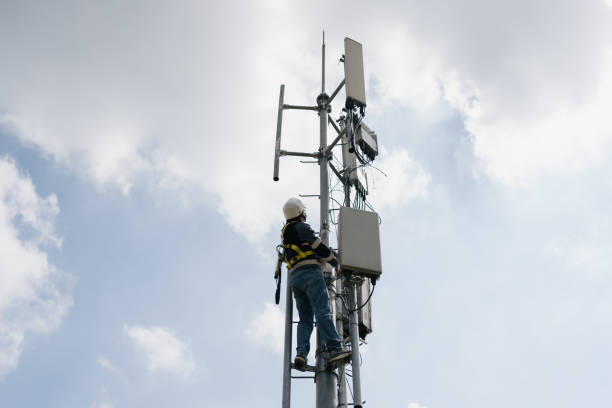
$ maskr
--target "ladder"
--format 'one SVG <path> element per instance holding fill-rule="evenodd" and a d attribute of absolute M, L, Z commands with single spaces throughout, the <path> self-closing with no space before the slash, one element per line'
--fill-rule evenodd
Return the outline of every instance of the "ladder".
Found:
<path fill-rule="evenodd" d="M 299 370 L 291 360 L 292 352 L 292 343 L 293 325 L 299 322 L 293 320 L 293 295 L 289 285 L 290 277 L 288 276 L 286 280 L 285 301 L 285 322 L 283 368 L 282 408 L 291 408 L 291 383 L 293 379 L 313 379 L 316 384 L 318 374 L 325 372 L 330 373 L 334 371 L 340 385 L 338 391 L 337 405 L 330 402 L 324 407 L 347 407 L 351 405 L 357 408 L 362 408 L 360 381 L 359 333 L 357 315 L 355 310 L 356 298 L 356 290 L 359 280 L 347 280 L 349 292 L 349 314 L 351 355 L 347 358 L 329 363 L 327 358 L 317 359 L 316 366 L 306 365 Z M 347 403 L 347 399 L 345 383 L 346 379 L 345 365 L 352 361 L 353 393 L 354 403 Z M 293 374 L 292 369 L 304 373 L 309 372 L 313 375 Z M 317 354 L 322 353 L 325 358 L 328 351 L 317 350 Z M 334 290 L 330 291 L 336 296 Z M 342 336 L 342 330 L 339 335 Z"/>

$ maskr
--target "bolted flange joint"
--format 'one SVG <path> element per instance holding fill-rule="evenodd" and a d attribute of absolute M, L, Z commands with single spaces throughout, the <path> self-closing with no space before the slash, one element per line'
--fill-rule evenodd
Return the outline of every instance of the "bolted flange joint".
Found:
<path fill-rule="evenodd" d="M 329 96 L 325 93 L 321 93 L 317 98 L 317 105 L 320 109 L 324 109 L 329 113 L 331 113 L 331 107 L 329 104 Z"/>

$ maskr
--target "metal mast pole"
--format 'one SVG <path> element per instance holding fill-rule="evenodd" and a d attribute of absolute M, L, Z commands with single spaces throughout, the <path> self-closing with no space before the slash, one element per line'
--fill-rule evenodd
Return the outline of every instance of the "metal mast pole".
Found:
<path fill-rule="evenodd" d="M 354 408 L 362 408 L 360 370 L 359 335 L 359 328 L 357 306 L 357 290 L 361 289 L 362 280 L 354 276 L 344 280 L 345 287 L 348 291 L 349 315 L 349 329 L 352 353 L 351 364 L 352 364 L 353 394 Z M 340 121 L 341 130 L 346 127 L 346 131 L 342 139 L 344 144 L 343 149 L 343 162 L 345 182 L 344 185 L 344 205 L 351 208 L 350 199 L 350 187 L 349 174 L 356 170 L 350 166 L 352 162 L 349 158 L 350 151 L 349 144 L 353 131 L 352 127 L 353 121 L 353 110 L 349 108 L 346 117 Z"/>
<path fill-rule="evenodd" d="M 337 297 L 344 293 L 344 279 L 337 279 L 336 282 L 336 308 L 336 327 L 343 343 L 344 343 L 344 334 L 343 307 L 342 300 Z M 340 366 L 338 369 L 338 375 L 339 387 L 338 391 L 339 407 L 347 408 L 346 370 L 344 365 Z M 347 179 L 343 182 L 345 198 L 344 203 L 345 206 L 350 207 L 350 186 L 348 182 L 348 175 L 346 171 L 343 176 Z M 344 145 L 342 146 L 343 166 L 345 171 L 347 166 L 346 151 L 346 132 L 342 137 L 342 142 Z M 345 127 L 345 121 L 342 116 L 338 122 L 341 132 Z"/>
<path fill-rule="evenodd" d="M 284 345 L 283 368 L 283 378 L 282 401 L 282 408 L 290 408 L 291 394 L 291 357 L 292 335 L 293 307 L 293 297 L 289 282 L 290 282 L 290 272 L 288 269 L 286 280 L 286 299 L 285 322 Z"/>
<path fill-rule="evenodd" d="M 342 137 L 342 150 L 343 166 L 344 174 L 343 172 L 344 181 L 343 179 L 344 197 L 344 207 L 350 207 L 350 187 L 349 176 L 351 169 L 349 169 L 348 148 L 348 128 Z M 340 131 L 346 128 L 348 119 L 343 116 L 339 118 Z"/>
<path fill-rule="evenodd" d="M 347 78 L 346 77 L 329 97 L 325 92 L 325 33 L 323 32 L 322 50 L 321 93 L 317 96 L 317 106 L 301 106 L 284 104 L 284 85 L 281 85 L 278 113 L 273 181 L 278 181 L 279 160 L 280 156 L 316 157 L 320 168 L 320 241 L 329 246 L 330 225 L 329 202 L 330 198 L 328 164 L 344 184 L 344 207 L 351 207 L 351 186 L 355 186 L 357 190 L 355 198 L 357 202 L 364 199 L 366 194 L 356 175 L 351 173 L 358 168 L 353 152 L 355 148 L 353 131 L 354 101 L 358 101 L 358 106 L 365 107 L 365 96 L 359 93 L 359 79 L 352 75 L 353 80 L 352 84 L 357 86 L 356 99 L 349 97 Z M 344 334 L 343 307 L 347 307 L 349 312 L 349 327 L 352 352 L 353 401 L 352 405 L 356 408 L 362 408 L 360 376 L 359 327 L 357 308 L 358 299 L 357 294 L 363 284 L 363 278 L 352 274 L 348 269 L 343 276 L 334 276 L 338 273 L 327 264 L 323 264 L 322 268 L 328 291 L 332 321 L 344 344 Z M 280 150 L 282 115 L 284 109 L 292 109 L 317 111 L 320 119 L 320 143 L 318 152 L 310 153 Z M 315 371 L 316 395 L 316 408 L 347 408 L 346 381 L 346 370 L 343 362 L 332 372 L 327 363 L 328 353 L 319 332 L 317 331 L 316 367 L 306 366 L 306 371 Z M 293 313 L 293 297 L 289 285 L 290 277 L 288 272 L 286 289 L 285 338 L 283 364 L 282 408 L 290 408 L 291 386 L 291 378 L 313 378 L 311 377 L 291 377 L 291 356 Z M 340 118 L 340 131 L 335 121 L 328 119 L 331 108 L 330 103 L 345 84 L 347 88 L 347 115 Z M 352 56 L 354 68 L 362 69 L 362 53 L 360 44 L 346 37 L 345 42 L 346 57 Z M 331 150 L 341 139 L 343 143 L 343 171 L 339 172 L 330 162 L 332 155 Z M 327 132 L 328 122 L 333 125 L 338 135 L 330 145 L 327 144 Z M 345 66 L 345 77 L 349 76 L 352 71 Z M 344 305 L 343 296 L 348 295 L 348 305 Z M 374 152 L 377 148 L 376 137 L 372 136 L 374 143 Z"/>
<path fill-rule="evenodd" d="M 320 181 L 320 238 L 322 243 L 329 246 L 329 189 L 327 145 L 328 108 L 329 97 L 325 93 L 325 49 L 324 34 L 323 32 L 322 55 L 322 91 L 317 100 L 320 122 L 320 144 L 319 151 Z M 326 362 L 322 354 L 322 350 L 324 346 L 320 335 L 317 330 L 317 349 L 315 382 L 316 380 L 316 408 L 337 408 L 338 403 L 337 396 L 337 381 L 336 374 L 330 371 L 326 370 Z M 332 314 L 332 321 L 334 321 L 335 309 L 333 301 L 330 306 Z M 331 299 L 334 299 L 333 291 L 328 289 L 328 293 Z"/>
<path fill-rule="evenodd" d="M 357 306 L 357 291 L 361 286 L 361 280 L 356 280 L 353 276 L 353 280 L 348 284 L 349 296 L 349 306 L 351 309 L 349 317 L 350 323 L 350 332 L 352 351 L 352 367 L 353 389 L 353 399 L 355 408 L 362 408 L 361 390 L 360 369 L 359 336 L 359 330 Z"/>

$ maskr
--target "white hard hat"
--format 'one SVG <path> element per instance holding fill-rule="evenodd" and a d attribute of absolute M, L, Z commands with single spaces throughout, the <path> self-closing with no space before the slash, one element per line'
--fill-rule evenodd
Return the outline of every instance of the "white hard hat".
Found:
<path fill-rule="evenodd" d="M 302 201 L 296 198 L 291 198 L 283 205 L 283 212 L 287 220 L 300 216 L 306 209 L 306 206 L 302 202 Z"/>

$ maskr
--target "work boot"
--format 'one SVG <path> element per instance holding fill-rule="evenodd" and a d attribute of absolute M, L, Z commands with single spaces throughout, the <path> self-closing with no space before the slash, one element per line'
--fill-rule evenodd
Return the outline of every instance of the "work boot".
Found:
<path fill-rule="evenodd" d="M 329 363 L 333 363 L 344 359 L 350 358 L 350 357 L 352 353 L 351 351 L 340 349 L 330 350 L 330 352 Z"/>
<path fill-rule="evenodd" d="M 295 368 L 301 371 L 304 371 L 305 365 L 306 367 L 307 357 L 299 354 L 297 354 L 294 360 Z"/>

